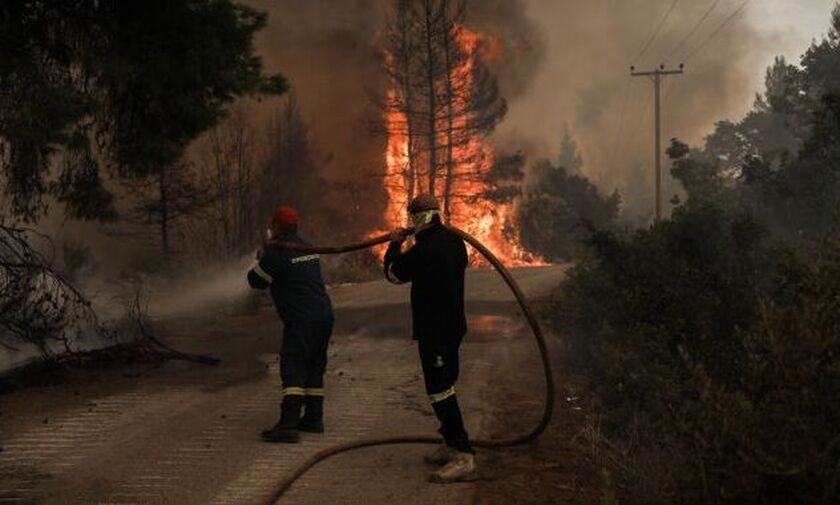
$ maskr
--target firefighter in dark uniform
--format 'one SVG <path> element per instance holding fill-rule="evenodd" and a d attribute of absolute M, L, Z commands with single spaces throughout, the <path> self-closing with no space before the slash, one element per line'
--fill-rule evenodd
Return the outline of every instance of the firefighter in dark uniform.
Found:
<path fill-rule="evenodd" d="M 318 255 L 301 253 L 273 245 L 261 248 L 258 264 L 248 272 L 247 278 L 251 287 L 257 289 L 269 289 L 278 313 L 284 324 L 283 338 L 280 355 L 280 367 L 282 383 L 281 418 L 273 428 L 262 432 L 262 438 L 269 442 L 295 443 L 299 441 L 299 431 L 323 433 L 324 391 L 324 377 L 327 361 L 327 351 L 334 321 L 331 303 L 323 282 Z M 272 241 L 306 243 L 297 235 L 298 213 L 290 207 L 280 207 L 271 221 Z"/>
<path fill-rule="evenodd" d="M 417 342 L 426 391 L 440 425 L 440 431 L 445 443 L 425 458 L 428 463 L 442 465 L 441 469 L 431 474 L 430 481 L 444 483 L 471 480 L 476 476 L 474 452 L 464 425 L 455 390 L 459 372 L 459 347 L 467 329 L 464 307 L 464 276 L 468 261 L 465 244 L 460 237 L 441 224 L 439 205 L 434 195 L 424 194 L 412 200 L 408 209 L 416 231 L 415 246 L 402 252 L 402 244 L 407 235 L 405 230 L 397 230 L 391 233 L 392 241 L 385 255 L 384 265 L 386 278 L 393 283 L 411 282 L 411 297 L 413 337 Z"/>

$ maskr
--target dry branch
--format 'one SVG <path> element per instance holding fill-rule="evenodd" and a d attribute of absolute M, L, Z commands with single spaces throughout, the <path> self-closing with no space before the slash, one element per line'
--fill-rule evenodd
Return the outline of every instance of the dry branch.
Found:
<path fill-rule="evenodd" d="M 112 342 L 116 340 L 115 332 L 101 323 L 88 300 L 56 270 L 44 256 L 32 247 L 30 240 L 33 235 L 39 235 L 33 230 L 0 224 L 0 345 L 14 351 L 21 344 L 34 345 L 45 360 L 52 361 L 57 359 L 59 355 L 68 356 L 79 352 L 78 342 L 84 338 L 98 338 L 105 342 Z"/>

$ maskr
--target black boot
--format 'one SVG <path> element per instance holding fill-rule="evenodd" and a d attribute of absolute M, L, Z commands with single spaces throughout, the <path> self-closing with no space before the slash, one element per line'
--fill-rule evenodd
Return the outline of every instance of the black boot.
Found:
<path fill-rule="evenodd" d="M 305 396 L 305 411 L 304 416 L 300 419 L 299 430 L 312 433 L 322 433 L 325 431 L 323 421 L 323 414 L 324 396 Z"/>
<path fill-rule="evenodd" d="M 281 406 L 281 417 L 279 421 L 272 429 L 263 431 L 261 435 L 263 440 L 274 443 L 297 443 L 300 439 L 299 431 L 300 415 L 303 397 L 299 395 L 288 395 L 283 398 Z"/>

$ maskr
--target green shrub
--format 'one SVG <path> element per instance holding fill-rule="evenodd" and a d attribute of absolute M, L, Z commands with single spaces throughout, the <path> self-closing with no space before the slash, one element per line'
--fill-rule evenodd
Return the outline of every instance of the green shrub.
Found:
<path fill-rule="evenodd" d="M 617 192 L 606 196 L 584 176 L 572 173 L 562 166 L 556 166 L 546 160 L 540 160 L 533 168 L 535 182 L 534 187 L 527 191 L 519 207 L 520 234 L 523 245 L 530 251 L 541 255 L 550 261 L 564 261 L 576 258 L 584 251 L 584 242 L 591 236 L 593 229 L 611 227 L 618 216 L 621 200 Z"/>
<path fill-rule="evenodd" d="M 574 268 L 558 295 L 552 315 L 568 349 L 569 364 L 581 368 L 588 377 L 604 421 L 605 435 L 618 447 L 628 489 L 643 503 L 833 503 L 840 480 L 840 283 L 840 241 L 827 240 L 819 255 L 807 263 L 769 248 L 763 231 L 747 216 L 736 216 L 711 206 L 678 208 L 673 219 L 627 236 L 601 232 L 592 239 L 593 255 Z"/>
<path fill-rule="evenodd" d="M 708 430 L 724 445 L 734 450 L 724 458 L 706 457 L 712 467 L 718 469 L 720 484 L 728 490 L 728 495 L 744 502 L 757 500 L 749 497 L 763 497 L 765 503 L 835 503 L 840 493 L 840 241 L 837 236 L 823 243 L 818 254 L 807 265 L 795 264 L 784 268 L 780 281 L 787 296 L 781 301 L 764 300 L 760 318 L 753 328 L 738 335 L 746 351 L 742 376 L 737 388 L 729 389 L 720 388 L 709 409 L 713 422 Z"/>
<path fill-rule="evenodd" d="M 765 245 L 763 231 L 747 216 L 732 217 L 714 206 L 696 209 L 679 208 L 671 221 L 662 221 L 648 229 L 625 236 L 612 232 L 598 232 L 590 242 L 594 254 L 571 271 L 569 280 L 561 292 L 555 320 L 565 336 L 574 362 L 593 367 L 608 384 L 607 388 L 625 398 L 632 397 L 642 406 L 651 402 L 651 391 L 662 389 L 657 380 L 672 380 L 662 374 L 637 374 L 636 371 L 670 368 L 680 357 L 681 349 L 704 357 L 702 364 L 719 380 L 729 383 L 736 379 L 743 352 L 732 332 L 755 318 L 758 287 L 765 283 L 774 253 Z"/>

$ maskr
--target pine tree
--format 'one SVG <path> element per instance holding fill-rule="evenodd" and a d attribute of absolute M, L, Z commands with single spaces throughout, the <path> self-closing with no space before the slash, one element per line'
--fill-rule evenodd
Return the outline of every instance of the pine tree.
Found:
<path fill-rule="evenodd" d="M 507 104 L 500 95 L 496 78 L 489 70 L 482 56 L 484 48 L 480 42 L 464 45 L 466 2 L 447 0 L 396 0 L 394 15 L 388 26 L 388 44 L 385 69 L 391 88 L 386 98 L 380 102 L 384 114 L 389 116 L 385 134 L 406 138 L 407 147 L 403 156 L 399 185 L 409 199 L 418 192 L 429 192 L 440 197 L 448 220 L 451 210 L 451 200 L 459 197 L 453 190 L 459 180 L 475 179 L 481 175 L 458 168 L 480 161 L 472 158 L 477 154 L 462 148 L 476 138 L 482 138 L 491 132 L 507 112 Z"/>
<path fill-rule="evenodd" d="M 230 0 L 150 0 L 138 3 L 113 0 L 44 1 L 28 0 L 4 0 L 0 5 L 0 66 L 0 180 L 6 212 L 32 222 L 45 212 L 45 196 L 51 193 L 66 202 L 79 201 L 74 192 L 96 194 L 104 201 L 100 164 L 122 178 L 157 177 L 166 181 L 165 173 L 180 163 L 186 145 L 223 118 L 225 106 L 237 96 L 254 93 L 279 94 L 287 88 L 282 75 L 264 76 L 260 59 L 255 55 L 253 36 L 266 25 L 266 15 Z M 66 155 L 64 171 L 60 179 L 50 182 L 49 166 Z M 69 215 L 88 218 L 90 211 L 69 207 Z M 79 149 L 92 155 L 78 156 Z"/>
<path fill-rule="evenodd" d="M 574 175 L 579 174 L 583 164 L 583 160 L 579 152 L 577 144 L 572 134 L 566 125 L 560 147 L 560 153 L 557 160 L 557 164 L 565 169 L 569 174 Z"/>

